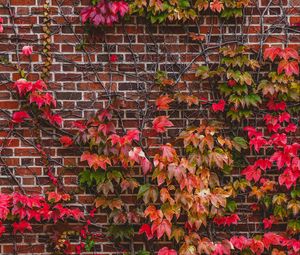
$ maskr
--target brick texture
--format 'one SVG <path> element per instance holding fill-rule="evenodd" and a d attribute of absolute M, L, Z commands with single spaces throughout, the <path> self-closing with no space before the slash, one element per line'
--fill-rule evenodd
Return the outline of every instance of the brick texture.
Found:
<path fill-rule="evenodd" d="M 123 122 L 117 124 L 117 128 L 140 128 L 147 139 L 142 142 L 151 148 L 151 154 L 155 155 L 157 143 L 170 141 L 185 127 L 213 117 L 203 106 L 196 108 L 177 105 L 168 112 L 177 128 L 171 128 L 165 136 L 157 137 L 150 128 L 150 122 L 143 123 L 143 116 L 153 117 L 150 105 L 158 94 L 158 89 L 155 85 L 155 73 L 159 70 L 166 71 L 169 76 L 179 81 L 175 89 L 179 91 L 205 97 L 211 101 L 218 97 L 213 88 L 216 84 L 201 83 L 194 75 L 196 67 L 201 64 L 217 62 L 219 58 L 218 48 L 231 42 L 245 44 L 258 51 L 262 45 L 288 45 L 295 48 L 300 47 L 300 0 L 271 1 L 267 0 L 255 0 L 253 6 L 246 9 L 244 17 L 222 23 L 214 16 L 208 13 L 198 20 L 198 28 L 194 22 L 152 25 L 142 18 L 132 17 L 113 27 L 92 29 L 90 34 L 85 33 L 85 27 L 80 24 L 78 14 L 81 8 L 88 4 L 89 0 L 50 1 L 52 67 L 47 83 L 58 102 L 57 110 L 64 118 L 63 129 L 70 130 L 72 121 L 86 118 L 108 104 L 108 93 L 111 98 L 118 96 L 123 99 L 121 115 Z M 0 0 L 3 5 L 10 3 L 10 8 L 0 7 L 0 15 L 4 20 L 4 33 L 0 34 L 0 56 L 2 64 L 0 66 L 0 147 L 1 156 L 5 159 L 10 171 L 29 194 L 46 192 L 50 186 L 46 170 L 41 163 L 39 155 L 31 144 L 9 133 L 7 116 L 19 108 L 20 104 L 11 88 L 11 82 L 19 78 L 17 70 L 12 66 L 5 64 L 6 60 L 13 63 L 19 62 L 30 71 L 29 80 L 39 79 L 45 58 L 43 52 L 43 0 Z M 66 169 L 53 162 L 55 176 L 59 175 L 66 190 L 75 195 L 76 201 L 82 208 L 87 209 L 93 200 L 93 194 L 83 193 L 78 187 L 78 175 L 80 168 L 71 166 L 83 166 L 79 161 L 80 150 L 64 149 L 53 139 L 58 131 L 46 128 L 42 133 L 43 143 L 48 152 L 57 162 L 71 167 Z M 51 254 L 53 250 L 49 244 L 53 237 L 48 226 L 36 224 L 33 228 L 33 232 L 22 235 L 17 235 L 14 242 L 11 235 L 5 234 L 0 240 L 0 254 Z M 261 228 L 261 215 L 247 216 L 246 206 L 252 201 L 240 201 L 244 221 L 231 230 L 244 234 L 258 232 Z M 18 187 L 6 170 L 2 168 L 0 178 L 0 192 L 8 192 L 17 191 Z M 95 249 L 97 254 L 119 254 L 107 239 L 96 243 Z M 28 58 L 20 55 L 23 45 L 33 45 L 34 52 L 28 64 Z M 36 134 L 35 130 L 24 127 L 18 131 L 30 142 Z M 205 41 L 201 44 L 194 41 L 187 34 L 191 32 L 206 34 Z M 145 248 L 142 237 L 136 235 L 135 244 L 137 250 Z M 105 226 L 108 214 L 102 213 L 96 215 L 96 220 Z M 135 198 L 126 193 L 125 197 L 129 204 L 134 203 Z M 113 63 L 108 61 L 111 54 L 116 54 L 118 61 Z M 152 244 L 157 248 L 166 242 Z M 14 13 L 14 18 L 10 19 L 9 10 Z M 251 118 L 244 124 L 255 123 Z M 282 225 L 277 225 L 278 230 L 283 230 Z M 239 170 L 233 174 L 239 177 Z M 125 248 L 130 249 L 127 243 Z"/>

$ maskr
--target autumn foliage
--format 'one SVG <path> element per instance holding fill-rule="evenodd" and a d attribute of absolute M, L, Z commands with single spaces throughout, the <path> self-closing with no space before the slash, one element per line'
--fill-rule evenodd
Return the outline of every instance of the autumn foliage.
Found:
<path fill-rule="evenodd" d="M 80 150 L 79 183 L 81 190 L 95 194 L 91 210 L 70 206 L 73 196 L 64 192 L 63 185 L 51 170 L 49 159 L 38 137 L 35 144 L 43 164 L 47 167 L 52 191 L 32 196 L 16 192 L 9 194 L 0 193 L 0 236 L 8 230 L 5 224 L 11 225 L 13 235 L 31 231 L 33 223 L 54 223 L 73 220 L 81 226 L 75 232 L 80 238 L 79 244 L 71 244 L 66 234 L 57 240 L 64 240 L 55 246 L 57 254 L 81 253 L 92 250 L 97 234 L 92 233 L 91 227 L 98 224 L 94 218 L 95 214 L 100 212 L 108 216 L 109 226 L 103 230 L 104 235 L 117 244 L 131 240 L 138 234 L 147 243 L 164 240 L 170 242 L 154 251 L 140 250 L 138 255 L 156 254 L 161 255 L 212 255 L 247 254 L 297 255 L 300 251 L 299 232 L 300 192 L 299 187 L 300 171 L 299 144 L 295 137 L 298 130 L 297 110 L 289 106 L 299 100 L 299 55 L 297 50 L 291 47 L 265 47 L 261 61 L 254 59 L 255 49 L 244 45 L 230 44 L 219 49 L 220 65 L 202 65 L 197 67 L 195 75 L 200 81 L 213 83 L 218 96 L 212 100 L 205 97 L 174 90 L 176 81 L 165 72 L 157 71 L 156 76 L 157 97 L 149 103 L 153 113 L 145 126 L 147 130 L 132 129 L 120 130 L 118 123 L 118 109 L 123 102 L 115 98 L 93 116 L 86 119 L 72 122 L 72 133 L 62 133 L 56 140 L 63 146 Z M 145 15 L 153 23 L 167 21 L 197 19 L 197 12 L 210 11 L 224 18 L 240 17 L 242 8 L 248 5 L 250 1 L 195 1 L 195 5 L 187 1 L 149 1 L 114 1 L 100 0 L 80 12 L 81 21 L 87 26 L 113 25 L 126 15 L 133 14 Z M 29 123 L 39 130 L 43 125 L 56 129 L 62 127 L 63 117 L 55 111 L 58 102 L 44 80 L 30 81 L 20 66 L 20 76 L 11 86 L 20 101 L 20 109 L 10 116 L 9 127 L 12 132 L 16 128 L 25 128 Z M 198 120 L 194 126 L 187 127 L 174 139 L 163 139 L 169 130 L 176 127 L 176 123 L 172 121 L 170 112 L 178 103 L 188 107 L 201 107 L 216 121 Z M 262 213 L 261 234 L 247 236 L 232 234 L 230 230 L 245 218 L 239 209 L 241 197 L 245 197 L 249 203 L 245 205 L 248 213 Z M 245 120 L 253 117 L 257 111 L 263 120 L 262 126 L 244 124 Z M 150 132 L 156 137 L 154 149 L 145 146 L 144 132 Z M 126 197 L 129 193 L 138 201 L 135 208 L 127 206 Z M 277 223 L 286 223 L 286 233 L 280 233 L 272 230 Z M 276 66 L 271 71 L 255 77 L 264 65 Z M 224 123 L 234 123 L 238 128 L 237 133 L 226 129 Z M 29 45 L 21 52 L 26 57 L 30 57 L 32 49 Z M 109 59 L 110 64 L 116 64 L 118 57 L 112 54 Z M 202 41 L 204 36 L 190 35 L 193 40 Z M 235 177 L 236 172 L 241 173 L 240 178 Z"/>

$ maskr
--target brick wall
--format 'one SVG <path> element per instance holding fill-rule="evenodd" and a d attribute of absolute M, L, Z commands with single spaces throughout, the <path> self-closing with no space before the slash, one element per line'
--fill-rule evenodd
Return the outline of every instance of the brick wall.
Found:
<path fill-rule="evenodd" d="M 158 137 L 151 131 L 149 123 L 154 113 L 151 101 L 158 95 L 158 89 L 154 82 L 156 70 L 165 71 L 178 82 L 175 89 L 199 96 L 207 97 L 210 101 L 219 98 L 214 88 L 216 84 L 203 83 L 194 76 L 195 68 L 200 64 L 217 62 L 219 57 L 217 50 L 220 46 L 238 42 L 249 45 L 259 52 L 261 45 L 289 45 L 296 48 L 300 45 L 300 28 L 291 24 L 300 22 L 300 0 L 271 1 L 267 0 L 255 0 L 252 7 L 246 9 L 244 17 L 222 23 L 216 17 L 208 13 L 195 22 L 187 23 L 152 25 L 142 18 L 132 17 L 122 23 L 112 27 L 93 29 L 89 34 L 85 33 L 85 29 L 79 22 L 78 13 L 83 6 L 88 4 L 89 0 L 51 0 L 50 2 L 52 67 L 47 83 L 58 101 L 57 111 L 64 117 L 63 129 L 70 130 L 72 121 L 86 118 L 96 111 L 105 107 L 109 100 L 117 96 L 124 100 L 120 113 L 122 122 L 118 121 L 118 128 L 140 128 L 145 136 L 144 144 L 152 148 L 150 153 L 155 154 L 155 144 L 169 141 L 185 127 L 213 117 L 203 106 L 186 108 L 182 105 L 176 105 L 168 112 L 176 128 L 171 128 L 166 136 Z M 44 193 L 51 187 L 45 168 L 41 163 L 39 155 L 30 143 L 36 135 L 35 130 L 29 127 L 22 127 L 18 131 L 25 140 L 16 134 L 9 134 L 7 114 L 19 109 L 20 104 L 11 88 L 11 82 L 19 78 L 19 74 L 7 61 L 20 64 L 30 71 L 29 79 L 34 80 L 39 78 L 44 65 L 45 57 L 43 50 L 43 11 L 44 1 L 34 0 L 0 0 L 7 8 L 0 8 L 0 17 L 4 18 L 4 33 L 0 34 L 0 55 L 2 62 L 0 66 L 0 135 L 1 155 L 9 166 L 9 170 L 1 168 L 0 185 L 1 192 L 10 192 L 18 190 L 18 182 L 28 194 Z M 93 195 L 84 193 L 78 187 L 78 174 L 81 168 L 72 166 L 82 165 L 79 160 L 80 151 L 75 149 L 63 149 L 55 139 L 60 130 L 55 130 L 45 127 L 42 132 L 43 144 L 53 159 L 54 174 L 59 176 L 67 191 L 75 194 L 76 202 L 86 209 L 93 200 Z M 37 224 L 33 227 L 33 232 L 14 236 L 6 233 L 0 240 L 0 254 L 50 254 L 52 250 L 49 241 L 53 236 L 50 226 Z M 249 217 L 243 212 L 245 220 L 231 230 L 246 234 L 258 231 L 262 219 L 255 216 Z M 96 252 L 100 254 L 113 254 L 116 248 L 106 240 L 95 245 Z M 24 45 L 33 45 L 34 51 L 29 64 L 27 58 L 18 54 Z M 189 37 L 190 32 L 206 34 L 205 41 L 200 44 Z M 107 221 L 107 214 L 97 214 L 96 220 L 104 226 Z M 137 236 L 135 243 L 137 250 L 143 248 L 142 238 Z M 117 62 L 112 63 L 108 61 L 111 54 L 116 54 L 118 58 Z M 136 200 L 129 194 L 125 196 L 129 204 Z M 86 42 L 83 52 L 79 47 Z M 157 247 L 164 242 L 152 244 Z M 252 201 L 241 201 L 243 205 Z M 278 231 L 283 226 L 277 225 Z M 252 121 L 247 119 L 245 125 Z M 58 164 L 71 167 L 64 168 Z M 240 175 L 237 170 L 234 175 Z"/>

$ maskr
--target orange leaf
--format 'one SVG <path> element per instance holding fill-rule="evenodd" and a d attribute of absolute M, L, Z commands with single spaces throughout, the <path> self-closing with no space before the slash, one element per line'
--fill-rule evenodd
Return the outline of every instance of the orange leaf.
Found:
<path fill-rule="evenodd" d="M 159 97 L 156 101 L 156 105 L 158 110 L 168 110 L 169 108 L 169 102 L 170 104 L 174 100 L 167 95 L 163 95 Z"/>
<path fill-rule="evenodd" d="M 174 126 L 172 122 L 167 119 L 170 117 L 166 116 L 158 116 L 160 117 L 156 117 L 153 121 L 153 128 L 156 132 L 161 133 L 167 132 L 166 131 L 166 127 L 170 127 Z"/>
<path fill-rule="evenodd" d="M 210 3 L 210 8 L 213 12 L 217 12 L 220 13 L 224 8 L 223 2 L 222 4 L 219 0 L 214 0 L 214 1 Z"/>

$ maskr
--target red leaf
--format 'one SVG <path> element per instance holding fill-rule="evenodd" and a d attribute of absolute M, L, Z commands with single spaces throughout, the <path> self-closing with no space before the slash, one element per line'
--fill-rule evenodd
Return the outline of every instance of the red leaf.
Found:
<path fill-rule="evenodd" d="M 13 233 L 16 234 L 16 232 L 24 233 L 25 229 L 26 230 L 32 231 L 32 228 L 29 222 L 22 220 L 24 221 L 16 222 L 15 222 L 12 224 L 13 228 Z"/>
<path fill-rule="evenodd" d="M 259 152 L 260 148 L 268 143 L 267 142 L 262 136 L 255 136 L 257 137 L 253 137 L 250 141 L 249 144 L 251 149 L 254 145 L 254 149 L 257 151 L 255 152 Z"/>
<path fill-rule="evenodd" d="M 244 249 L 250 244 L 249 239 L 245 238 L 247 237 L 241 236 L 233 236 L 230 240 L 230 241 L 234 247 L 238 249 L 238 250 L 242 250 Z"/>
<path fill-rule="evenodd" d="M 275 47 L 268 47 L 270 48 L 266 48 L 264 52 L 264 59 L 266 60 L 268 58 L 273 62 L 274 60 L 279 54 L 282 50 L 281 48 Z"/>
<path fill-rule="evenodd" d="M 221 225 L 228 226 L 233 225 L 231 224 L 237 225 L 237 224 L 240 219 L 238 215 L 237 214 L 233 214 L 229 216 L 216 216 L 213 221 L 215 223 L 219 226 Z"/>
<path fill-rule="evenodd" d="M 158 116 L 160 117 L 156 117 L 153 121 L 153 128 L 156 132 L 161 133 L 167 132 L 166 131 L 166 127 L 172 127 L 174 126 L 172 122 L 167 119 L 170 117 L 166 116 Z"/>
<path fill-rule="evenodd" d="M 226 242 L 223 241 L 224 243 L 225 244 L 221 243 L 217 243 L 214 248 L 214 250 L 212 254 L 213 255 L 229 255 L 231 254 L 230 250 L 231 250 L 230 244 Z"/>
<path fill-rule="evenodd" d="M 148 241 L 149 240 L 153 238 L 153 234 L 151 230 L 151 228 L 149 224 L 143 224 L 139 230 L 139 232 L 137 233 L 141 234 L 145 233 L 147 237 Z"/>
<path fill-rule="evenodd" d="M 25 111 L 17 111 L 19 112 L 14 112 L 12 116 L 12 122 L 15 123 L 20 123 L 25 122 L 23 121 L 27 118 L 30 118 L 29 114 Z"/>
<path fill-rule="evenodd" d="M 62 124 L 63 119 L 62 118 L 59 114 L 53 114 L 49 121 L 51 122 L 49 123 L 55 124 L 59 126 L 63 125 Z"/>
<path fill-rule="evenodd" d="M 4 227 L 1 221 L 0 224 L 0 238 L 2 236 L 6 229 L 5 226 Z"/>
<path fill-rule="evenodd" d="M 177 255 L 177 252 L 173 249 L 169 249 L 168 247 L 164 247 L 162 248 L 158 251 L 158 255 Z"/>
<path fill-rule="evenodd" d="M 212 110 L 215 112 L 221 111 L 222 112 L 224 111 L 225 105 L 226 104 L 224 100 L 222 99 L 217 103 L 213 103 L 212 106 Z"/>
<path fill-rule="evenodd" d="M 264 218 L 263 221 L 264 229 L 270 229 L 272 226 L 276 221 L 274 217 L 275 216 L 270 216 L 269 220 L 268 218 Z"/>
<path fill-rule="evenodd" d="M 299 56 L 298 52 L 296 52 L 298 51 L 292 48 L 286 48 L 280 52 L 279 55 L 281 57 L 285 59 L 286 60 L 290 59 L 288 58 L 294 58 L 292 59 L 298 60 Z"/>
<path fill-rule="evenodd" d="M 120 2 L 113 2 L 111 9 L 114 14 L 117 14 L 119 11 L 120 16 L 123 17 L 129 10 L 128 4 L 127 3 L 123 1 L 118 1 Z"/>
<path fill-rule="evenodd" d="M 266 233 L 265 233 L 262 239 L 262 241 L 264 245 L 268 250 L 270 246 L 271 245 L 280 245 L 282 243 L 283 239 L 283 237 L 277 234 L 270 232 Z"/>
<path fill-rule="evenodd" d="M 276 133 L 272 135 L 269 140 L 269 144 L 273 144 L 281 146 L 283 146 L 287 144 L 287 137 L 285 133 Z"/>
<path fill-rule="evenodd" d="M 279 122 L 282 122 L 280 123 L 285 122 L 290 122 L 290 114 L 288 112 L 284 112 L 280 114 L 278 118 Z"/>
<path fill-rule="evenodd" d="M 279 132 L 277 131 L 281 128 L 280 124 L 277 123 L 277 124 L 272 125 L 274 124 L 268 124 L 267 127 L 269 133 L 274 132 Z"/>
<path fill-rule="evenodd" d="M 296 172 L 290 171 L 292 170 L 288 168 L 279 176 L 278 180 L 280 185 L 285 185 L 287 189 L 289 189 L 293 186 L 295 186 L 296 188 L 297 180 L 300 176 L 300 171 L 294 171 Z"/>
<path fill-rule="evenodd" d="M 256 182 L 260 179 L 261 175 L 261 171 L 260 169 L 255 167 L 251 165 L 247 167 L 242 171 L 243 176 L 244 175 L 245 175 L 247 180 L 250 181 L 253 179 Z"/>
<path fill-rule="evenodd" d="M 154 235 L 155 232 L 158 239 L 159 239 L 165 234 L 167 235 L 170 240 L 171 234 L 171 230 L 172 226 L 171 222 L 166 219 L 163 220 L 159 219 L 158 219 L 154 221 L 152 225 L 151 230 Z"/>
<path fill-rule="evenodd" d="M 260 167 L 259 168 L 265 171 L 266 169 L 270 169 L 272 166 L 272 162 L 268 159 L 259 159 L 255 162 L 254 166 L 256 167 Z"/>
<path fill-rule="evenodd" d="M 267 105 L 267 106 L 269 110 L 278 111 L 278 110 L 285 111 L 286 109 L 286 103 L 283 101 L 282 101 L 278 103 L 276 103 L 272 100 L 270 100 Z"/>
<path fill-rule="evenodd" d="M 45 82 L 41 80 L 37 80 L 36 82 L 32 84 L 32 92 L 39 91 L 44 91 L 42 90 L 47 89 L 47 85 L 44 83 Z"/>
<path fill-rule="evenodd" d="M 72 217 L 76 220 L 79 221 L 80 219 L 84 219 L 84 213 L 82 211 L 81 212 L 79 208 L 74 208 L 76 209 L 68 209 L 67 217 L 68 215 L 68 217 Z"/>
<path fill-rule="evenodd" d="M 81 121 L 74 121 L 73 123 L 72 121 L 72 126 L 78 128 L 80 132 L 86 131 L 84 130 L 88 127 Z"/>
<path fill-rule="evenodd" d="M 112 62 L 116 62 L 118 59 L 117 55 L 113 54 L 111 55 L 110 56 L 109 61 Z"/>
<path fill-rule="evenodd" d="M 111 2 L 103 0 L 100 0 L 96 6 L 90 7 L 85 8 L 82 10 L 80 15 L 83 23 L 86 23 L 88 20 L 93 24 L 97 26 L 101 24 L 104 25 L 111 25 L 119 20 L 119 14 L 122 18 L 129 10 L 129 7 L 127 3 L 123 1 L 119 1 Z"/>
<path fill-rule="evenodd" d="M 295 124 L 291 123 L 289 124 L 288 125 L 285 129 L 285 132 L 292 132 L 293 133 L 297 131 L 297 126 Z"/>
<path fill-rule="evenodd" d="M 233 87 L 237 84 L 235 80 L 231 79 L 230 81 L 229 79 L 227 83 L 229 87 Z"/>
<path fill-rule="evenodd" d="M 39 106 L 37 107 L 40 108 L 44 105 L 46 105 L 50 106 L 52 104 L 55 108 L 56 106 L 56 101 L 50 93 L 42 94 L 35 92 L 30 95 L 30 103 L 35 103 Z"/>
<path fill-rule="evenodd" d="M 93 7 L 87 7 L 82 9 L 80 14 L 82 22 L 82 23 L 86 23 L 86 22 L 89 18 L 89 17 L 93 10 Z"/>
<path fill-rule="evenodd" d="M 115 133 L 115 125 L 111 122 L 107 122 L 109 123 L 103 123 L 99 125 L 98 130 L 99 131 L 100 131 L 106 136 L 112 133 Z"/>
<path fill-rule="evenodd" d="M 280 74 L 284 71 L 287 76 L 290 76 L 294 74 L 297 75 L 299 75 L 299 65 L 297 61 L 293 61 L 281 60 L 279 63 L 277 70 L 278 74 Z"/>
<path fill-rule="evenodd" d="M 11 207 L 11 196 L 9 195 L 0 193 L 0 219 L 2 220 L 6 220 L 7 216 L 8 215 L 10 210 L 9 209 L 10 205 Z"/>
<path fill-rule="evenodd" d="M 32 90 L 32 85 L 33 87 L 32 83 L 27 81 L 28 80 L 22 79 L 20 79 L 16 81 L 13 86 L 15 87 L 13 88 L 16 88 L 20 96 L 23 96 L 28 92 Z"/>
<path fill-rule="evenodd" d="M 132 129 L 134 130 L 128 130 L 125 136 L 125 138 L 130 144 L 133 140 L 138 141 L 139 141 L 140 137 L 139 136 L 141 132 L 139 130 L 135 129 Z"/>
<path fill-rule="evenodd" d="M 61 143 L 64 147 L 68 147 L 68 146 L 72 145 L 73 141 L 71 137 L 67 136 L 61 136 L 63 137 L 59 137 L 61 138 L 59 139 Z"/>
<path fill-rule="evenodd" d="M 43 117 L 52 124 L 55 125 L 55 124 L 59 126 L 61 126 L 63 120 L 61 116 L 57 114 L 53 114 L 47 109 L 46 108 L 43 112 Z"/>
<path fill-rule="evenodd" d="M 247 131 L 248 132 L 248 136 L 251 140 L 252 137 L 261 136 L 262 136 L 262 133 L 257 131 L 256 128 L 250 126 L 246 126 L 244 129 L 244 131 Z"/>
<path fill-rule="evenodd" d="M 290 162 L 290 156 L 287 154 L 281 151 L 277 151 L 275 152 L 274 152 L 270 159 L 271 162 L 275 162 L 275 160 L 278 168 L 279 169 L 281 169 L 285 164 L 289 164 Z"/>
<path fill-rule="evenodd" d="M 107 110 L 106 109 L 104 110 L 98 115 L 98 119 L 102 122 L 104 122 L 106 120 L 111 120 L 112 118 L 112 117 L 111 113 Z"/>

